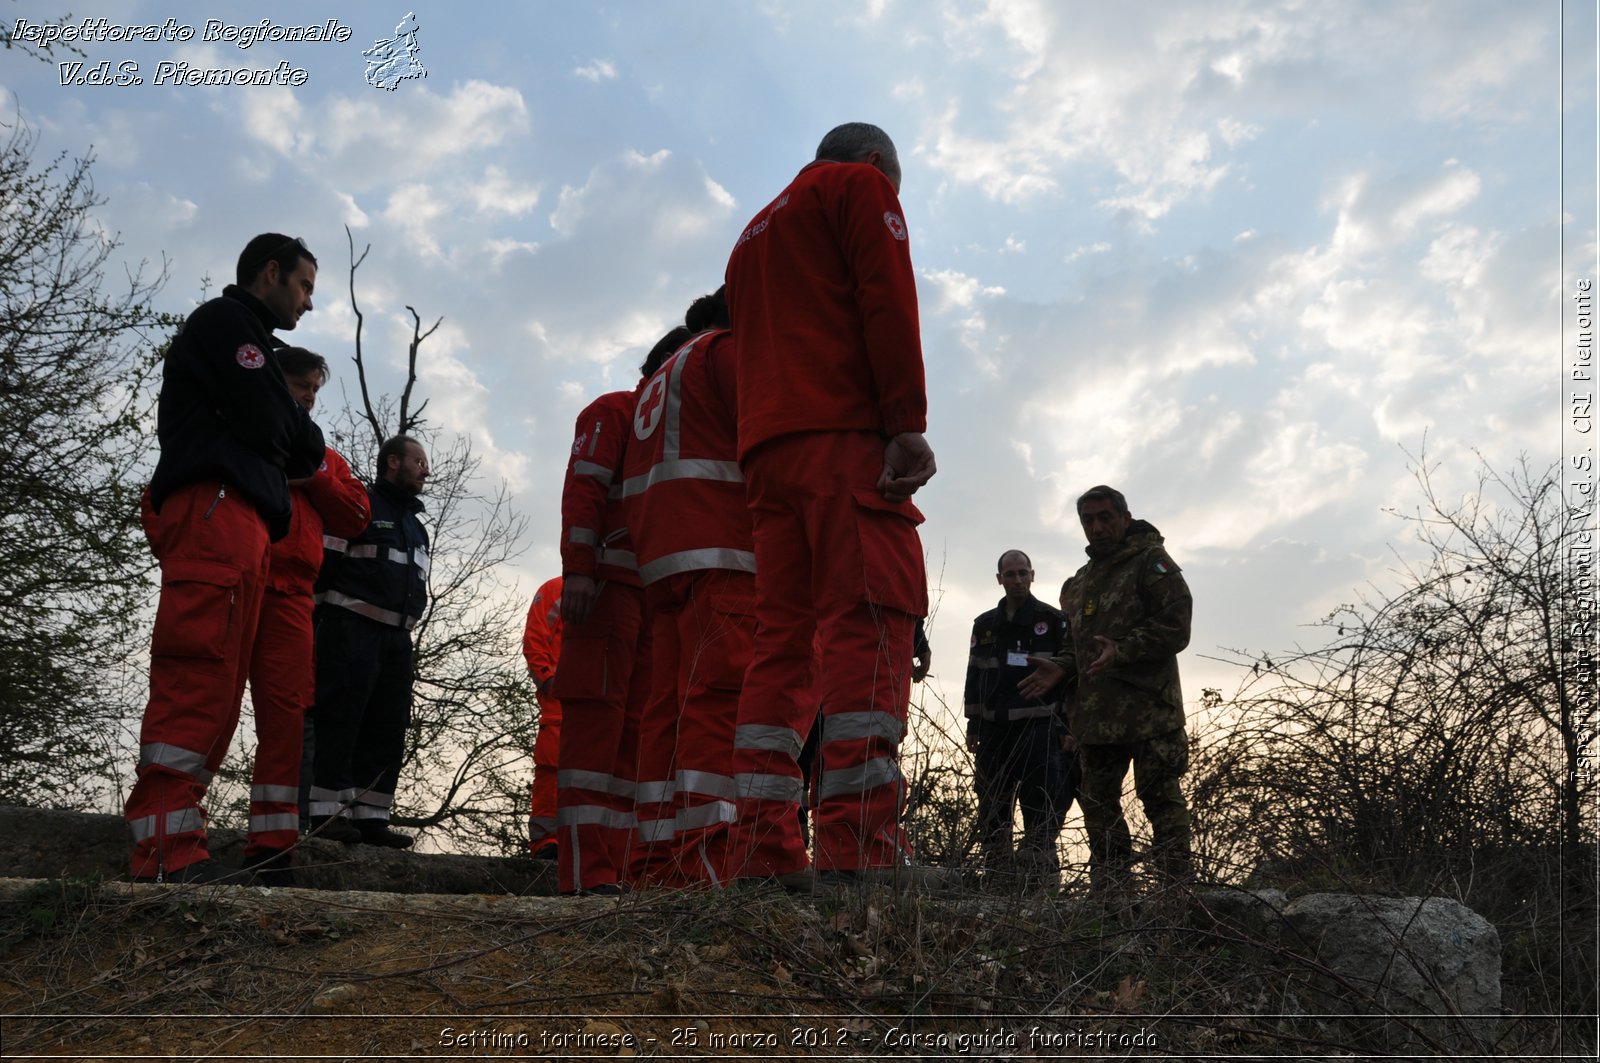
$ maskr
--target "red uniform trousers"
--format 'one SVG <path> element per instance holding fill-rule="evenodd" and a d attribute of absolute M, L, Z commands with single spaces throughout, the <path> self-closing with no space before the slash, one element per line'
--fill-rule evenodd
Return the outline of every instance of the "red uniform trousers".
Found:
<path fill-rule="evenodd" d="M 249 832 L 245 855 L 247 862 L 293 847 L 299 836 L 298 796 L 306 710 L 314 702 L 315 676 L 314 662 L 313 601 L 309 588 L 303 593 L 286 592 L 267 587 L 264 594 L 249 669 L 251 697 L 257 742 L 249 808 Z"/>
<path fill-rule="evenodd" d="M 739 701 L 734 761 L 738 792 L 738 820 L 730 843 L 729 870 L 734 876 L 765 876 L 802 870 L 809 864 L 797 817 L 804 786 L 796 759 L 821 704 L 823 772 L 818 776 L 814 822 L 815 866 L 828 871 L 893 866 L 907 853 L 899 818 L 904 786 L 897 751 L 904 732 L 915 617 L 926 613 L 926 581 L 915 506 L 887 502 L 874 486 L 882 468 L 883 440 L 872 432 L 815 432 L 784 436 L 757 447 L 742 462 L 754 526 L 757 629 L 752 660 Z M 812 673 L 815 637 L 817 673 Z"/>
<path fill-rule="evenodd" d="M 236 727 L 265 584 L 268 559 L 268 531 L 253 505 L 238 492 L 214 481 L 188 485 L 166 498 L 159 514 L 149 513 L 146 529 L 163 575 L 151 646 L 150 695 L 141 726 L 137 780 L 124 809 L 135 841 L 130 873 L 143 878 L 171 872 L 208 858 L 202 801 L 212 777 L 222 763 Z"/>
<path fill-rule="evenodd" d="M 684 885 L 675 874 L 674 773 L 678 739 L 678 702 L 672 690 L 676 675 L 675 639 L 665 647 L 659 639 L 672 636 L 670 618 L 659 617 L 655 607 L 659 594 L 655 585 L 645 589 L 644 625 L 649 629 L 651 677 L 640 712 L 634 805 L 635 833 L 629 857 L 628 878 L 638 886 L 673 887 Z"/>
<path fill-rule="evenodd" d="M 672 870 L 664 882 L 669 885 L 722 884 L 726 879 L 729 832 L 736 817 L 737 790 L 733 774 L 733 744 L 739 695 L 751 656 L 755 624 L 753 574 L 730 570 L 704 570 L 667 576 L 647 588 L 652 614 L 653 674 L 652 693 L 641 729 L 641 760 L 652 733 L 667 729 L 655 720 L 669 721 L 675 740 L 672 810 Z"/>
<path fill-rule="evenodd" d="M 559 760 L 562 708 L 559 699 L 541 693 L 539 697 L 540 718 L 533 751 L 534 775 L 530 790 L 529 853 L 557 844 L 556 827 L 557 803 L 557 776 Z"/>
<path fill-rule="evenodd" d="M 643 626 L 643 592 L 637 587 L 611 580 L 603 584 L 587 621 L 566 626 L 552 689 L 563 705 L 558 777 L 559 889 L 565 893 L 624 881 L 627 872 L 630 846 L 636 824 L 633 812 L 638 748 L 638 725 L 649 686 L 649 632 Z"/>

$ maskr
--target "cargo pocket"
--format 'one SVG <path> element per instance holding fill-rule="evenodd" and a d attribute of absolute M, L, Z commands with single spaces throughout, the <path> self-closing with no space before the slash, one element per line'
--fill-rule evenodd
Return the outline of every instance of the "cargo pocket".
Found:
<path fill-rule="evenodd" d="M 195 560 L 169 560 L 162 565 L 162 582 L 151 648 L 151 655 L 216 660 L 225 658 L 241 576 L 238 570 L 219 563 Z"/>
<path fill-rule="evenodd" d="M 754 599 L 749 595 L 713 593 L 708 602 L 714 620 L 705 638 L 709 652 L 696 658 L 701 662 L 711 663 L 712 669 L 705 676 L 703 685 L 709 689 L 737 691 L 742 688 L 745 672 L 753 654 L 753 638 L 755 626 Z"/>
<path fill-rule="evenodd" d="M 916 526 L 922 522 L 922 514 L 909 502 L 889 502 L 874 489 L 857 489 L 852 492 L 862 560 L 862 584 L 866 601 L 914 616 L 926 616 L 928 604 L 925 568 Z"/>

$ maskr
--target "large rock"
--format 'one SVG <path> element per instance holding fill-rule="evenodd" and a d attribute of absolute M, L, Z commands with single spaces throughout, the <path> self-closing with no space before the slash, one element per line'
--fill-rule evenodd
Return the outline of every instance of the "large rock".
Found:
<path fill-rule="evenodd" d="M 520 895 L 553 895 L 556 891 L 554 862 L 404 851 L 365 845 L 348 845 L 305 838 L 296 849 L 296 885 L 324 889 L 440 894 L 504 893 Z M 125 877 L 132 843 L 126 822 L 118 816 L 0 806 L 0 878 Z M 209 847 L 214 857 L 231 868 L 241 863 L 245 840 L 241 831 L 215 830 L 209 832 Z"/>
<path fill-rule="evenodd" d="M 1285 946 L 1315 959 L 1318 967 L 1308 985 L 1308 1000 L 1322 1011 L 1386 1017 L 1351 1024 L 1363 1037 L 1398 1051 L 1467 1050 L 1492 1041 L 1501 1006 L 1501 947 L 1497 931 L 1487 920 L 1459 903 L 1441 898 L 1395 898 L 1316 893 L 1290 902 L 1283 910 Z"/>

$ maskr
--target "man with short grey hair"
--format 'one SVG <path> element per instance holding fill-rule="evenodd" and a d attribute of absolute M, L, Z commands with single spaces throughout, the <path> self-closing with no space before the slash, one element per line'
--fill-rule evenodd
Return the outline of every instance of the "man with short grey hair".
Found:
<path fill-rule="evenodd" d="M 892 140 L 878 127 L 851 122 L 826 134 L 813 161 L 743 230 L 727 263 L 727 293 L 737 345 L 738 456 L 753 520 L 757 635 L 739 706 L 734 756 L 739 812 L 730 847 L 731 875 L 809 890 L 814 876 L 797 817 L 805 786 L 796 760 L 821 703 L 823 771 L 816 785 L 815 869 L 834 880 L 910 878 L 899 817 L 904 788 L 897 758 L 910 691 L 913 627 L 927 611 L 925 572 L 916 526 L 923 518 L 909 498 L 936 470 L 925 436 L 927 402 L 914 277 L 899 193 L 901 171 Z M 813 645 L 826 665 L 813 679 Z"/>

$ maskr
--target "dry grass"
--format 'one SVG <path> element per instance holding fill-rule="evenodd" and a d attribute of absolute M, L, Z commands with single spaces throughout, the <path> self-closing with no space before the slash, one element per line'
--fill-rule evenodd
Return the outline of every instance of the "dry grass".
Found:
<path fill-rule="evenodd" d="M 864 889 L 799 900 L 778 894 L 642 893 L 623 900 L 412 896 L 48 882 L 11 893 L 0 909 L 5 964 L 0 993 L 7 1056 L 394 1059 L 444 1055 L 548 1056 L 637 1054 L 662 1058 L 922 1055 L 926 1058 L 1378 1057 L 1397 1020 L 1310 1016 L 1304 986 L 1318 970 L 1314 960 L 1211 920 L 1178 895 L 1147 894 L 1138 905 L 1109 911 L 1074 894 L 1050 898 L 970 892 L 932 899 Z M 1496 1044 L 1476 1044 L 1475 1052 L 1515 1057 L 1558 1051 L 1559 1027 L 1547 1020 L 1512 1020 Z M 1400 1021 L 1426 1056 L 1463 1058 L 1447 1046 L 1462 1033 L 1449 1019 Z"/>

